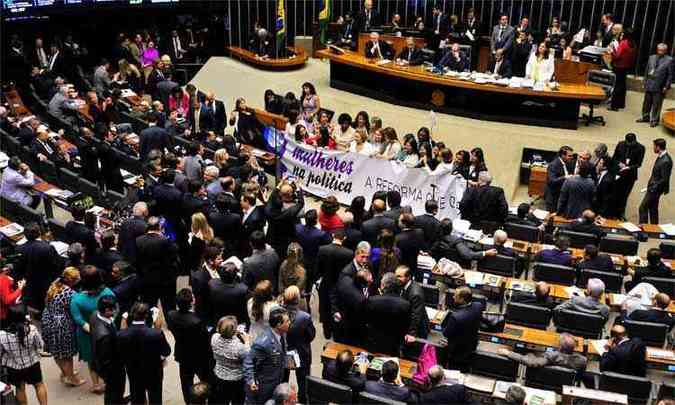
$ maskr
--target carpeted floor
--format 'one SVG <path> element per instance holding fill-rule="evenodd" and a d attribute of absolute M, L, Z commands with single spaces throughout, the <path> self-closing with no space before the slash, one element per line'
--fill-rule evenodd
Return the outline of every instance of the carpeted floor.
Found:
<path fill-rule="evenodd" d="M 454 151 L 479 146 L 484 149 L 488 168 L 493 176 L 496 184 L 503 187 L 511 204 L 528 200 L 526 189 L 519 186 L 519 167 L 523 147 L 556 150 L 563 144 L 571 145 L 576 151 L 586 149 L 592 150 L 599 143 L 606 143 L 611 151 L 627 132 L 635 132 L 640 142 L 646 146 L 647 152 L 635 187 L 629 201 L 628 220 L 637 221 L 637 208 L 642 197 L 638 190 L 645 188 L 655 157 L 651 151 L 653 139 L 664 137 L 669 143 L 669 150 L 673 151 L 674 136 L 663 127 L 651 128 L 647 125 L 634 123 L 642 106 L 642 93 L 629 92 L 627 99 L 627 109 L 620 112 L 609 111 L 604 108 L 596 109 L 597 113 L 605 116 L 608 124 L 604 127 L 596 125 L 589 127 L 581 126 L 577 131 L 483 121 L 437 113 L 438 129 L 433 135 L 434 139 L 443 141 Z M 213 57 L 191 81 L 202 91 L 215 91 L 217 98 L 225 101 L 227 110 L 233 109 L 236 97 L 245 97 L 248 105 L 260 108 L 264 107 L 263 94 L 266 89 L 271 89 L 279 95 L 291 91 L 299 96 L 302 83 L 307 81 L 314 84 L 320 97 L 322 106 L 338 113 L 346 112 L 354 116 L 360 109 L 383 119 L 384 126 L 393 126 L 399 135 L 414 133 L 422 126 L 430 126 L 430 112 L 398 106 L 330 88 L 329 83 L 329 62 L 311 58 L 303 69 L 287 72 L 266 72 L 226 57 Z M 661 222 L 667 223 L 675 220 L 675 208 L 673 196 L 665 196 L 661 203 Z M 675 100 L 665 100 L 663 109 L 675 108 Z"/>

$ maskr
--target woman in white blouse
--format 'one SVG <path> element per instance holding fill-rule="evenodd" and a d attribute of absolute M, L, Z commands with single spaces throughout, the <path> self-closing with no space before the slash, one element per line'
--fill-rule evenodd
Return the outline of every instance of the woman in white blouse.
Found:
<path fill-rule="evenodd" d="M 553 49 L 550 50 L 545 42 L 541 42 L 538 47 L 536 52 L 531 55 L 526 66 L 526 77 L 535 81 L 535 83 L 540 82 L 548 83 L 551 80 L 554 73 L 554 57 L 552 54 Z"/>
<path fill-rule="evenodd" d="M 269 280 L 263 280 L 258 282 L 254 290 L 252 297 L 248 300 L 247 309 L 250 321 L 249 335 L 251 336 L 251 340 L 254 341 L 257 336 L 264 331 L 265 327 L 269 327 L 269 316 L 272 309 L 279 305 L 274 299 L 272 285 Z"/>
<path fill-rule="evenodd" d="M 364 130 L 360 129 L 355 132 L 353 140 L 350 145 L 349 151 L 354 153 L 358 153 L 369 156 L 373 155 L 373 148 L 371 144 L 367 141 L 368 135 Z"/>
<path fill-rule="evenodd" d="M 376 129 L 371 131 L 372 141 L 370 144 L 372 148 L 371 155 L 375 157 L 382 154 L 384 152 L 386 145 L 384 141 L 384 137 L 381 129 Z"/>
<path fill-rule="evenodd" d="M 398 139 L 396 132 L 392 127 L 386 127 L 381 131 L 385 139 L 385 144 L 384 151 L 380 155 L 376 156 L 382 158 L 389 160 L 395 159 L 397 155 L 398 155 L 402 148 L 401 144 Z"/>

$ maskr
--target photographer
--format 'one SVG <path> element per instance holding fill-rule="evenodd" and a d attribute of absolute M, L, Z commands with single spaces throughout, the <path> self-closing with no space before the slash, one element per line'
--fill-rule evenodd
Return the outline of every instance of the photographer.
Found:
<path fill-rule="evenodd" d="M 215 361 L 214 372 L 214 378 L 210 402 L 220 404 L 239 404 L 244 402 L 244 382 L 243 361 L 250 349 L 250 339 L 248 335 L 240 331 L 236 316 L 225 316 L 218 321 L 217 328 L 217 333 L 212 336 L 211 344 Z"/>
<path fill-rule="evenodd" d="M 302 214 L 305 203 L 301 190 L 295 180 L 285 179 L 279 183 L 277 189 L 272 192 L 265 208 L 265 214 L 268 220 L 267 238 L 281 259 L 286 257 L 288 245 L 295 239 L 295 225 L 299 222 L 299 218 Z"/>

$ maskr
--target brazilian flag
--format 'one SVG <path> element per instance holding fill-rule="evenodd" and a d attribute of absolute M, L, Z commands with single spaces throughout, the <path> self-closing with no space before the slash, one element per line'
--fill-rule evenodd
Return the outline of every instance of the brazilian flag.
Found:
<path fill-rule="evenodd" d="M 284 0 L 278 0 L 277 3 L 276 29 L 276 36 L 277 48 L 279 48 L 284 42 L 286 34 L 285 17 L 285 9 Z"/>
<path fill-rule="evenodd" d="M 321 41 L 324 45 L 326 42 L 326 36 L 327 32 L 328 24 L 331 20 L 332 0 L 321 0 L 321 6 L 319 16 L 319 22 L 321 33 Z"/>

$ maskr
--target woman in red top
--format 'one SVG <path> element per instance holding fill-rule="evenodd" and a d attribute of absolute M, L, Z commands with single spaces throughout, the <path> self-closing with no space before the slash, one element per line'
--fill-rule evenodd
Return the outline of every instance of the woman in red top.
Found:
<path fill-rule="evenodd" d="M 341 219 L 337 213 L 339 208 L 339 204 L 335 196 L 328 196 L 322 203 L 319 214 L 319 221 L 322 230 L 327 232 L 332 233 L 338 229 L 344 228 L 344 225 Z"/>
<path fill-rule="evenodd" d="M 21 297 L 23 288 L 25 284 L 25 280 L 21 280 L 17 282 L 16 290 L 14 287 L 14 280 L 9 275 L 9 267 L 0 268 L 0 328 L 2 328 L 6 319 L 8 308 L 16 303 L 17 300 Z"/>
<path fill-rule="evenodd" d="M 611 101 L 610 110 L 617 111 L 625 107 L 625 100 L 627 88 L 626 83 L 627 72 L 634 67 L 637 51 L 633 37 L 633 30 L 627 27 L 620 35 L 619 40 L 619 45 L 612 51 L 612 63 L 616 77 L 616 81 Z"/>

